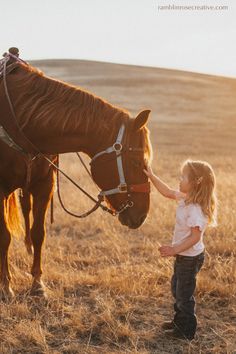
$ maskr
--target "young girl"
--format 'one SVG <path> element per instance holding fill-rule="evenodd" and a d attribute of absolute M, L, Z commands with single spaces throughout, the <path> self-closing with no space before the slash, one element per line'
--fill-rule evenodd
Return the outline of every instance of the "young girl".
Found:
<path fill-rule="evenodd" d="M 203 235 L 207 225 L 216 226 L 216 220 L 217 202 L 215 192 L 215 175 L 210 164 L 204 161 L 193 161 L 189 159 L 184 162 L 182 166 L 179 186 L 179 190 L 172 189 L 153 173 L 151 167 L 147 167 L 144 171 L 158 191 L 164 196 L 178 201 L 176 213 L 176 221 L 172 243 L 172 245 L 164 245 L 159 248 L 162 257 L 175 256 L 174 271 L 171 281 L 171 290 L 172 294 L 175 299 L 174 308 L 175 312 L 174 319 L 170 322 L 166 322 L 161 326 L 165 330 L 172 330 L 172 332 L 168 332 L 169 336 L 192 340 L 195 334 L 197 325 L 197 319 L 195 313 L 195 299 L 193 295 L 196 285 L 196 276 L 203 264 L 204 260 L 204 250 Z"/>

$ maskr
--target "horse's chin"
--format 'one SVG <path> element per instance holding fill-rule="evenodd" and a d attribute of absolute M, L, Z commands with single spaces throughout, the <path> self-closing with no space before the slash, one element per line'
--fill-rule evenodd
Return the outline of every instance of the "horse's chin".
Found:
<path fill-rule="evenodd" d="M 132 216 L 127 212 L 126 211 L 122 213 L 120 213 L 118 218 L 120 223 L 125 226 L 126 226 L 131 229 L 136 229 L 140 227 L 143 223 L 145 220 L 147 215 L 146 214 L 141 216 L 136 217 Z"/>

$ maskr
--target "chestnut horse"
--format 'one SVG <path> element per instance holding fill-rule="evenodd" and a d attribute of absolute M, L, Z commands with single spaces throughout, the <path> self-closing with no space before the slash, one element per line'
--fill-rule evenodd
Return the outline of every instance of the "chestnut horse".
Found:
<path fill-rule="evenodd" d="M 16 190 L 20 188 L 23 192 L 20 201 L 25 221 L 25 242 L 29 253 L 33 245 L 33 263 L 31 272 L 33 277 L 31 294 L 45 295 L 44 286 L 42 281 L 41 252 L 43 242 L 45 238 L 45 216 L 51 198 L 53 194 L 54 180 L 54 169 L 41 155 L 37 155 L 29 142 L 33 142 L 39 151 L 54 161 L 57 154 L 80 151 L 86 153 L 91 159 L 91 170 L 93 179 L 103 192 L 109 205 L 119 213 L 118 220 L 130 228 L 138 228 L 144 221 L 148 213 L 150 197 L 148 189 L 142 190 L 142 186 L 147 185 L 148 181 L 142 169 L 150 162 L 152 151 L 148 130 L 146 126 L 150 110 L 141 111 L 136 118 L 132 118 L 129 112 L 114 106 L 101 98 L 81 88 L 48 77 L 34 67 L 19 61 L 12 55 L 7 65 L 16 64 L 13 69 L 5 76 L 6 82 L 0 78 L 0 123 L 11 138 L 25 153 L 13 149 L 0 140 L 0 257 L 1 266 L 0 293 L 1 298 L 8 298 L 14 296 L 10 283 L 11 277 L 8 265 L 8 251 L 11 240 L 11 235 L 17 232 L 22 227 L 18 213 Z M 32 165 L 30 177 L 26 172 L 29 157 Z M 31 228 L 29 222 L 29 214 L 32 208 L 33 222 Z M 6 92 L 6 85 L 14 111 L 12 112 Z M 17 120 L 17 126 L 14 120 L 14 113 Z M 19 133 L 19 126 L 23 135 Z M 123 205 L 127 206 L 121 209 Z"/>

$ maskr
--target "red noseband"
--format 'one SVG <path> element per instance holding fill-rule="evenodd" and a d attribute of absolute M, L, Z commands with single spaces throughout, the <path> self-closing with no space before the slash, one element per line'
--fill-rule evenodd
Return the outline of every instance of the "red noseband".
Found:
<path fill-rule="evenodd" d="M 151 188 L 150 187 L 150 182 L 145 182 L 147 183 L 139 184 L 129 185 L 128 187 L 130 192 L 146 193 L 150 193 Z"/>

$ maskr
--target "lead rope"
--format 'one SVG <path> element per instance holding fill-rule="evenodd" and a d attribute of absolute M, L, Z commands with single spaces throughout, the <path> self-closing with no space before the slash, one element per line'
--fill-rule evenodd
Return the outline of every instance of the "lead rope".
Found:
<path fill-rule="evenodd" d="M 82 158 L 78 152 L 76 152 L 76 154 L 80 160 L 81 163 L 87 172 L 94 184 L 95 184 L 92 178 L 92 176 L 90 172 L 87 167 Z"/>
<path fill-rule="evenodd" d="M 123 203 L 118 211 L 108 208 L 100 203 L 104 200 L 104 196 L 100 195 L 99 193 L 98 198 L 99 199 L 96 204 L 92 209 L 85 213 L 80 215 L 75 214 L 69 211 L 65 206 L 63 202 L 61 196 L 60 189 L 59 170 L 64 176 L 64 172 L 61 171 L 59 167 L 59 155 L 57 155 L 57 158 L 56 163 L 58 168 L 56 169 L 57 175 L 57 192 L 59 201 L 61 206 L 65 212 L 72 216 L 79 218 L 83 218 L 89 215 L 96 210 L 99 206 L 105 211 L 109 212 L 112 216 L 116 216 L 118 215 L 128 208 L 132 207 L 133 206 L 133 202 L 128 200 Z M 89 175 L 92 177 L 84 162 L 80 156 L 79 155 L 79 153 L 76 153 Z M 76 185 L 76 183 L 75 182 L 71 180 L 72 183 Z M 80 188 L 82 187 L 77 186 Z M 94 183 L 93 179 L 92 180 Z"/>
<path fill-rule="evenodd" d="M 59 165 L 59 155 L 58 155 L 56 163 L 57 167 L 58 167 L 56 171 L 57 175 L 57 191 L 58 197 L 60 204 L 64 211 L 68 213 L 68 214 L 77 218 L 84 218 L 91 214 L 93 212 L 99 207 L 100 207 L 105 211 L 109 212 L 111 215 L 115 216 L 117 215 L 115 211 L 112 210 L 101 204 L 101 203 L 104 199 L 103 196 L 99 195 L 98 196 L 98 201 L 92 198 L 92 200 L 96 203 L 94 207 L 86 213 L 78 215 L 68 210 L 65 206 L 62 200 L 60 191 L 60 187 L 59 170 L 60 172 Z M 74 182 L 73 182 L 74 184 L 76 183 Z"/>

